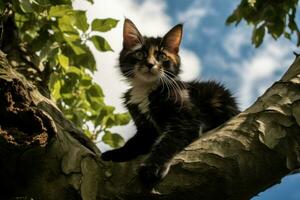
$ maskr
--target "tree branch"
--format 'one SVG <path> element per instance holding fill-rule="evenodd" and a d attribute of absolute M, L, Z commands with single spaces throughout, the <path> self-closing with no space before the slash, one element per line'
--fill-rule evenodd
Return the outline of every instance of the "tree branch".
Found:
<path fill-rule="evenodd" d="M 271 86 L 252 106 L 220 127 L 211 131 L 192 144 L 174 160 L 172 168 L 164 181 L 159 185 L 158 189 L 163 195 L 158 196 L 154 199 L 183 199 L 187 200 L 200 199 L 249 199 L 272 185 L 280 182 L 281 178 L 300 167 L 300 136 L 299 132 L 300 128 L 300 59 L 298 56 L 293 64 L 282 78 Z M 128 175 L 133 171 L 131 166 L 128 171 L 118 171 L 118 166 L 112 173 L 111 180 L 115 184 L 111 186 L 115 192 L 117 187 L 128 193 L 134 193 L 139 183 L 133 184 L 129 182 L 134 175 Z"/>
<path fill-rule="evenodd" d="M 280 181 L 280 179 L 300 166 L 300 126 L 300 58 L 296 58 L 294 63 L 282 78 L 271 87 L 248 109 L 218 128 L 207 133 L 192 144 L 176 157 L 169 173 L 166 178 L 158 187 L 162 195 L 153 195 L 140 193 L 140 185 L 136 178 L 136 169 L 139 164 L 139 160 L 126 163 L 120 163 L 102 162 L 99 158 L 100 152 L 92 142 L 70 122 L 66 119 L 51 101 L 40 94 L 36 88 L 21 75 L 11 68 L 4 54 L 0 52 L 0 117 L 0 141 L 0 194 L 5 194 L 6 198 L 20 196 L 51 200 L 58 199 L 85 199 L 89 200 L 100 199 L 183 199 L 187 200 L 202 199 L 226 199 L 235 200 L 248 199 L 259 192 Z"/>

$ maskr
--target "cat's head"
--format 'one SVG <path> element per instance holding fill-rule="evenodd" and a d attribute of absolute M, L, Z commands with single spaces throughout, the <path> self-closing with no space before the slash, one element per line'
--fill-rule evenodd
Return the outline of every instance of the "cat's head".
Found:
<path fill-rule="evenodd" d="M 123 30 L 123 48 L 120 54 L 119 63 L 120 61 L 120 67 L 122 74 L 130 80 L 136 80 L 143 83 L 149 83 L 158 82 L 161 78 L 169 76 L 173 78 L 177 76 L 180 71 L 180 58 L 178 54 L 183 31 L 182 28 L 182 23 L 175 26 L 168 32 L 162 37 L 155 38 L 142 36 L 137 28 L 131 20 L 125 19 Z"/>

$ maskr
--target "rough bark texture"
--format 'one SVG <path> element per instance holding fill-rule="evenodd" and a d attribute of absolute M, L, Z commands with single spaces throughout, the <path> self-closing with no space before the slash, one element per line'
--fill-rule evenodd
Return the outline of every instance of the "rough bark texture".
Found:
<path fill-rule="evenodd" d="M 81 131 L 68 121 L 49 99 L 40 94 L 38 89 L 12 68 L 6 58 L 5 54 L 0 52 L 0 167 L 0 193 L 3 199 L 22 197 L 51 200 L 58 199 L 64 200 L 77 199 L 91 200 L 98 199 L 181 199 L 189 200 L 200 199 L 248 199 L 259 192 L 280 181 L 280 179 L 300 166 L 300 67 L 300 58 L 297 58 L 286 74 L 260 97 L 254 105 L 220 127 L 208 133 L 192 144 L 176 158 L 170 172 L 158 188 L 162 195 L 149 195 L 140 192 L 135 170 L 139 163 L 138 159 L 132 162 L 120 164 L 102 162 L 99 158 L 100 153 L 96 146 L 83 135 Z"/>

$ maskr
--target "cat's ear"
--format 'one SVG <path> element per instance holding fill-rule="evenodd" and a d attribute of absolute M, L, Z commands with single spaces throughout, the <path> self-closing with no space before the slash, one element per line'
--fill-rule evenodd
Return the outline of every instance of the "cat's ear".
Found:
<path fill-rule="evenodd" d="M 134 47 L 139 44 L 143 45 L 142 44 L 143 42 L 143 38 L 142 36 L 135 25 L 132 21 L 126 18 L 124 22 L 123 31 L 123 47 L 126 49 L 130 49 Z"/>
<path fill-rule="evenodd" d="M 181 24 L 179 24 L 175 26 L 163 37 L 162 42 L 162 44 L 163 48 L 164 48 L 170 52 L 173 53 L 177 54 L 179 50 L 179 47 L 181 42 L 183 31 L 183 25 Z"/>

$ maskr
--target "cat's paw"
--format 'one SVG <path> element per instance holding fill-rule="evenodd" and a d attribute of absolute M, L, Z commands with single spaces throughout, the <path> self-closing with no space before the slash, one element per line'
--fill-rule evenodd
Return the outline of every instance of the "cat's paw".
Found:
<path fill-rule="evenodd" d="M 142 163 L 139 168 L 138 171 L 139 178 L 143 185 L 148 188 L 152 188 L 162 180 L 167 174 L 169 170 L 169 164 L 160 165 L 152 163 Z"/>

